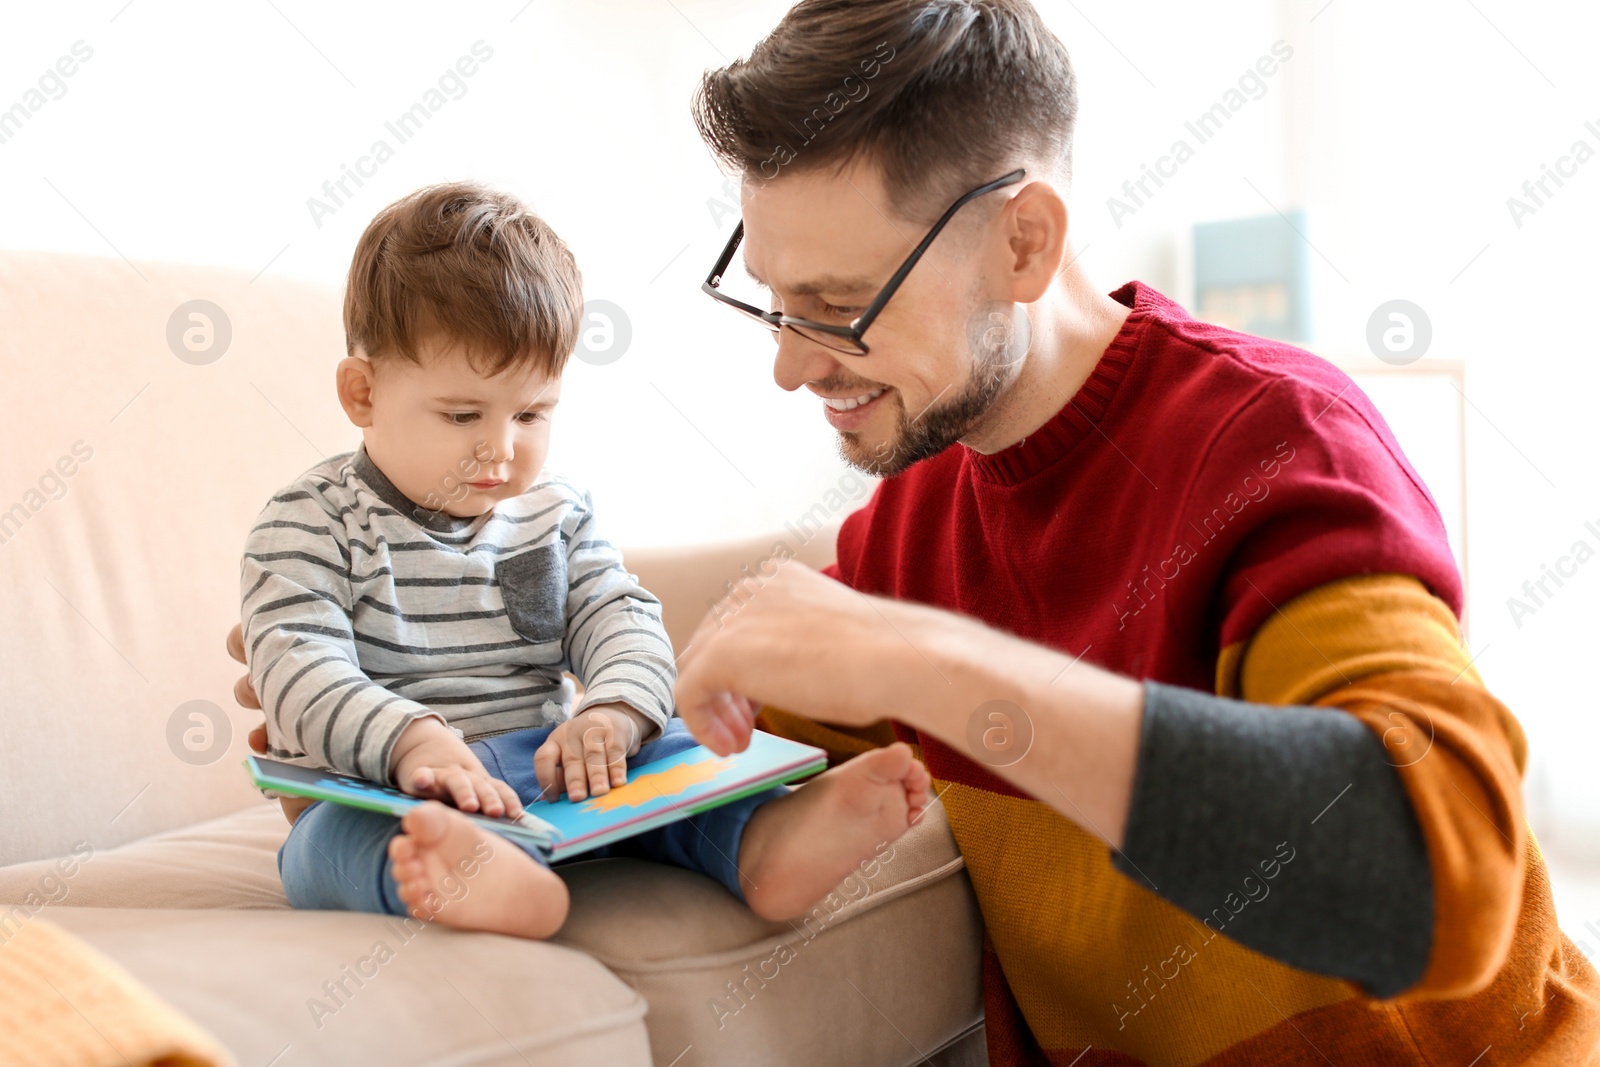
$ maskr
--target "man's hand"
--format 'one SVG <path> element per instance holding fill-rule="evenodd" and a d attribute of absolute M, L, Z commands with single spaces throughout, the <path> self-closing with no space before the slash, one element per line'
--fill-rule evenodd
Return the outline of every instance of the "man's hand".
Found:
<path fill-rule="evenodd" d="M 447 801 L 463 812 L 482 811 L 485 815 L 515 817 L 522 812 L 522 804 L 509 785 L 492 777 L 466 743 L 438 719 L 423 717 L 412 721 L 401 734 L 391 752 L 392 776 L 397 787 L 410 795 Z"/>
<path fill-rule="evenodd" d="M 706 616 L 680 658 L 676 695 L 679 714 L 696 738 L 721 756 L 748 747 L 757 708 L 769 702 L 810 718 L 846 726 L 867 725 L 919 700 L 941 697 L 951 681 L 935 667 L 938 629 L 926 625 L 931 610 L 918 605 L 866 596 L 795 561 L 768 560 L 745 578 Z"/>
<path fill-rule="evenodd" d="M 248 671 L 236 679 L 233 692 L 236 702 L 244 708 L 255 710 L 263 709 L 254 688 Z M 243 645 L 242 624 L 235 624 L 228 633 L 226 645 L 230 657 L 242 664 L 247 662 Z M 265 755 L 268 749 L 268 737 L 264 720 L 249 732 L 247 740 L 251 749 L 258 754 Z"/>
<path fill-rule="evenodd" d="M 536 775 L 541 786 L 541 799 L 556 799 L 565 790 L 571 800 L 578 801 L 607 793 L 611 787 L 626 785 L 626 758 L 639 750 L 642 737 L 654 728 L 654 722 L 624 703 L 596 704 L 556 727 L 536 752 L 534 762 Z"/>
<path fill-rule="evenodd" d="M 253 687 L 249 673 L 247 672 L 237 679 L 234 685 L 234 695 L 237 703 L 246 708 L 260 710 L 261 705 Z M 226 645 L 230 657 L 243 665 L 247 662 L 243 644 L 242 625 L 236 623 L 228 633 Z M 253 733 L 251 747 L 258 752 L 265 752 L 265 735 L 264 725 L 259 728 L 262 732 L 262 744 L 258 747 L 254 742 Z"/>
<path fill-rule="evenodd" d="M 235 701 L 247 709 L 262 710 L 248 672 L 236 679 L 234 686 Z M 279 797 L 280 806 L 291 825 L 296 821 L 301 812 L 315 802 L 307 797 Z M 242 636 L 242 624 L 235 624 L 229 632 L 226 642 L 227 651 L 232 658 L 241 664 L 246 662 Z M 258 754 L 265 755 L 268 749 L 268 738 L 264 719 L 261 724 L 254 727 L 247 736 L 249 747 Z"/>

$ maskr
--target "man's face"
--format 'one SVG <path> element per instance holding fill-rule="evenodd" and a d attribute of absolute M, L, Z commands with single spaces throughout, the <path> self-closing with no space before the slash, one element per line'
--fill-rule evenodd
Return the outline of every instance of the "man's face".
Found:
<path fill-rule="evenodd" d="M 1006 344 L 992 344 L 994 308 L 1008 327 L 1010 305 L 993 304 L 985 276 L 997 251 L 989 223 L 1000 202 L 980 200 L 967 204 L 938 237 L 863 336 L 872 351 L 863 357 L 836 352 L 785 328 L 779 333 L 774 378 L 786 391 L 806 387 L 823 399 L 822 414 L 839 433 L 841 454 L 851 465 L 876 475 L 891 475 L 950 446 L 976 429 L 1021 366 Z M 770 291 L 772 309 L 824 323 L 846 324 L 858 317 L 927 231 L 929 224 L 904 220 L 890 207 L 876 166 L 862 161 L 841 172 L 797 172 L 760 187 L 747 182 L 743 191 L 744 259 L 749 272 Z"/>
<path fill-rule="evenodd" d="M 373 368 L 371 424 L 364 429 L 366 447 L 375 465 L 410 499 L 427 508 L 460 517 L 478 516 L 492 509 L 497 502 L 524 493 L 535 483 L 549 451 L 551 419 L 560 394 L 560 379 L 514 367 L 496 376 L 485 376 L 473 368 L 462 351 L 438 338 L 418 345 L 419 366 L 399 357 L 378 360 Z"/>

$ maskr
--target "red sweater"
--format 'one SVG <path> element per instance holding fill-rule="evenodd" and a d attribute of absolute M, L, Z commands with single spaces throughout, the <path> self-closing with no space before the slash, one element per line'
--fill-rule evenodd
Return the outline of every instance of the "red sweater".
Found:
<path fill-rule="evenodd" d="M 1082 388 L 1059 414 L 1016 446 L 986 457 L 959 445 L 884 482 L 866 506 L 848 518 L 838 541 L 839 573 L 852 587 L 956 610 L 1038 643 L 1056 647 L 1120 673 L 1210 691 L 1222 647 L 1244 639 L 1280 604 L 1323 583 L 1356 574 L 1387 571 L 1416 575 L 1459 615 L 1463 591 L 1436 506 L 1370 401 L 1339 369 L 1299 349 L 1199 322 L 1156 291 L 1135 281 L 1112 295 L 1134 309 Z"/>

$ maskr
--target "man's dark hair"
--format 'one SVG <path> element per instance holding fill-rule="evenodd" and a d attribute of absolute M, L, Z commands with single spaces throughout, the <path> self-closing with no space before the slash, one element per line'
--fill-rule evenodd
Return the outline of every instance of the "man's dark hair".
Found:
<path fill-rule="evenodd" d="M 906 218 L 933 218 L 961 192 L 995 178 L 1020 158 L 1043 158 L 1053 177 L 1069 181 L 1077 101 L 1076 81 L 1066 50 L 1027 0 L 801 0 L 747 57 L 705 74 L 692 106 L 700 134 L 724 166 L 760 183 L 797 170 L 844 166 L 863 156 L 881 166 L 889 196 Z"/>

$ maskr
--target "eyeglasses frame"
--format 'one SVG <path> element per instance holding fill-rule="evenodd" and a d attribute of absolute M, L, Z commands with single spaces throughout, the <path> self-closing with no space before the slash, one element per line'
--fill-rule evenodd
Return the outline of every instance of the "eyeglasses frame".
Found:
<path fill-rule="evenodd" d="M 842 354 L 863 356 L 870 353 L 870 347 L 861 338 L 939 234 L 961 207 L 977 197 L 1022 180 L 1027 171 L 1018 168 L 1001 177 L 972 189 L 954 201 L 856 319 L 847 325 L 831 324 L 761 309 L 720 291 L 719 286 L 742 240 L 745 222 L 741 219 L 701 288 L 714 299 L 758 321 L 777 334 L 783 326 L 806 329 L 842 338 L 860 350 L 855 353 L 823 345 Z"/>

